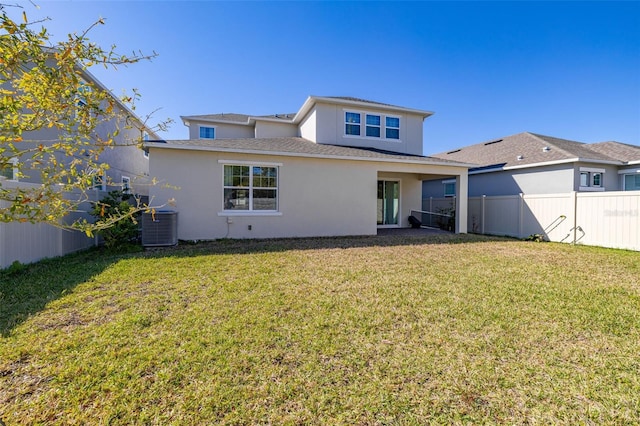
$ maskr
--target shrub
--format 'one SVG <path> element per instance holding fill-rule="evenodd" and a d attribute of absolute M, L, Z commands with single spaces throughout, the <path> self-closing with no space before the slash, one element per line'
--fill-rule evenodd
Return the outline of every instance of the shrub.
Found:
<path fill-rule="evenodd" d="M 137 217 L 139 213 L 128 201 L 131 196 L 120 191 L 110 191 L 108 195 L 95 205 L 91 213 L 96 219 L 96 225 L 104 225 L 105 227 L 97 231 L 98 235 L 102 235 L 106 247 L 111 248 L 120 247 L 134 243 L 138 238 L 138 224 Z"/>

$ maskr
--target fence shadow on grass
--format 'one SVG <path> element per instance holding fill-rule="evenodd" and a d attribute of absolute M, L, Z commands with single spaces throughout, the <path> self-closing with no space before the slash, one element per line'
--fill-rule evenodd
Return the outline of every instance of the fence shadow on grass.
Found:
<path fill-rule="evenodd" d="M 75 287 L 100 273 L 114 263 L 121 257 L 105 255 L 100 250 L 92 249 L 57 258 L 47 259 L 28 265 L 19 265 L 0 271 L 0 336 L 7 337 L 13 329 L 35 314 L 43 310 L 47 304 L 73 291 Z"/>
<path fill-rule="evenodd" d="M 206 241 L 192 242 L 180 241 L 179 245 L 174 247 L 164 247 L 147 250 L 144 256 L 170 256 L 187 257 L 211 254 L 245 254 L 271 252 L 281 252 L 293 250 L 344 249 L 363 247 L 389 247 L 396 246 L 458 244 L 480 243 L 490 241 L 519 241 L 513 238 L 471 234 L 455 234 L 443 231 L 435 231 L 431 232 L 423 230 L 397 229 L 383 231 L 375 236 L 355 236 L 260 239 L 223 239 L 212 241 Z"/>

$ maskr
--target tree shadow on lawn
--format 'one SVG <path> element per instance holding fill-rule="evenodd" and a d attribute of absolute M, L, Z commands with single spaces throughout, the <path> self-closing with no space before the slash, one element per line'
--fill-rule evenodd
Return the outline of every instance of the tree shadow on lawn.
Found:
<path fill-rule="evenodd" d="M 97 275 L 119 260 L 124 256 L 108 254 L 98 248 L 84 251 L 57 258 L 45 259 L 35 263 L 6 269 L 0 271 L 0 336 L 8 337 L 12 330 L 33 315 L 43 310 L 47 304 L 73 291 L 75 287 Z"/>

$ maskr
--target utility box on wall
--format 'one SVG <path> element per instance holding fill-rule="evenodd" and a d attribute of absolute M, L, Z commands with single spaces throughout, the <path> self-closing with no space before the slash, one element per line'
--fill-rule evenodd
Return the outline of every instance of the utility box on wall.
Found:
<path fill-rule="evenodd" d="M 161 246 L 172 246 L 178 244 L 177 233 L 177 222 L 178 212 L 170 211 L 161 211 L 153 213 L 143 213 L 142 218 L 142 245 L 146 247 Z"/>

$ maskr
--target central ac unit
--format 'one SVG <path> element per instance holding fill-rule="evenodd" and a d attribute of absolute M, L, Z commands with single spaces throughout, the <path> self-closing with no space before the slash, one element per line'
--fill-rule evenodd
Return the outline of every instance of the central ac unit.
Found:
<path fill-rule="evenodd" d="M 177 233 L 177 220 L 178 212 L 168 211 L 161 211 L 153 213 L 144 213 L 142 216 L 142 245 L 146 247 L 159 246 L 172 246 L 178 244 Z"/>

